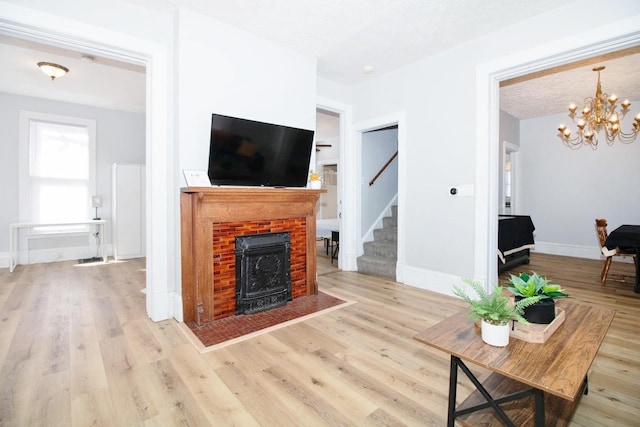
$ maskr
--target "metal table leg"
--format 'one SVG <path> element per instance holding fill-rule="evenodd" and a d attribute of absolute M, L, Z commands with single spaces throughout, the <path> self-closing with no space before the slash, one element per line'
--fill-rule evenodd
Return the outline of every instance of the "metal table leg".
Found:
<path fill-rule="evenodd" d="M 499 405 L 508 402 L 532 395 L 535 397 L 535 427 L 544 427 L 545 423 L 544 394 L 542 390 L 532 388 L 513 393 L 497 399 L 493 398 L 486 388 L 483 386 L 477 378 L 459 358 L 455 356 L 451 356 L 450 375 L 448 414 L 447 427 L 453 427 L 456 417 L 474 412 L 491 407 L 495 411 L 497 416 L 509 427 L 516 427 L 515 425 Z M 458 366 L 472 382 L 478 391 L 484 398 L 487 403 L 480 404 L 460 410 L 456 410 L 455 406 L 457 383 L 457 370 Z"/>

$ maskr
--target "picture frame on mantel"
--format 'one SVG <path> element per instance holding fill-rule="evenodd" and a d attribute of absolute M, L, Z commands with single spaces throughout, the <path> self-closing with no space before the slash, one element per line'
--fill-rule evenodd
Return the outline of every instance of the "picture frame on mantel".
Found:
<path fill-rule="evenodd" d="M 184 177 L 188 187 L 211 187 L 211 183 L 206 171 L 194 170 L 183 170 Z"/>

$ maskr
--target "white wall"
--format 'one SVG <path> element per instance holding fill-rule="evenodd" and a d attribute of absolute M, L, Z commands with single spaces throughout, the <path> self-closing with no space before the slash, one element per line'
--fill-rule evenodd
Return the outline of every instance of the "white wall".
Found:
<path fill-rule="evenodd" d="M 208 163 L 211 121 L 211 114 L 214 113 L 307 129 L 315 129 L 316 60 L 284 48 L 223 23 L 181 8 L 177 20 L 177 56 L 176 60 L 178 95 L 177 110 L 180 169 L 208 170 Z"/>
<path fill-rule="evenodd" d="M 356 87 L 354 95 L 354 114 L 356 122 L 371 120 L 401 111 L 406 115 L 406 146 L 399 146 L 399 182 L 406 185 L 404 198 L 400 187 L 398 200 L 399 226 L 408 231 L 399 234 L 399 244 L 404 246 L 404 261 L 401 256 L 402 248 L 399 247 L 399 263 L 405 265 L 408 275 L 398 274 L 406 283 L 420 286 L 433 271 L 464 277 L 472 277 L 474 222 L 474 201 L 472 197 L 451 197 L 448 189 L 454 185 L 474 183 L 474 166 L 473 101 L 475 69 L 472 54 L 467 54 L 467 49 L 460 48 L 416 63 Z"/>
<path fill-rule="evenodd" d="M 353 88 L 319 77 L 317 79 L 317 93 L 328 99 L 344 104 L 351 105 L 353 101 Z"/>
<path fill-rule="evenodd" d="M 520 123 L 518 119 L 505 112 L 500 109 L 499 132 L 499 141 L 501 144 L 505 141 L 509 142 L 516 145 L 519 145 L 520 133 Z"/>
<path fill-rule="evenodd" d="M 497 170 L 493 179 L 485 173 L 476 176 L 476 168 L 497 169 L 498 133 L 490 128 L 498 124 L 498 108 L 492 113 L 496 124 L 475 122 L 481 112 L 476 109 L 476 96 L 486 89 L 477 86 L 477 73 L 485 71 L 481 66 L 495 67 L 494 63 L 519 64 L 526 69 L 527 59 L 522 57 L 522 52 L 531 51 L 542 58 L 558 46 L 558 39 L 565 46 L 582 47 L 585 40 L 596 34 L 603 40 L 617 27 L 616 22 L 633 16 L 640 17 L 640 3 L 624 0 L 615 1 L 611 7 L 601 8 L 599 2 L 590 0 L 558 9 L 420 61 L 354 88 L 354 122 L 370 120 L 400 111 L 406 114 L 406 146 L 400 169 L 400 183 L 406 178 L 405 196 L 399 195 L 399 217 L 405 231 L 403 245 L 404 259 L 399 259 L 399 277 L 407 283 L 445 293 L 451 293 L 451 286 L 462 277 L 477 277 L 482 280 L 492 275 L 481 270 L 493 265 L 487 244 L 476 240 L 476 236 L 483 238 L 491 227 L 488 223 L 475 223 L 485 217 L 497 226 L 497 218 L 488 213 L 497 212 Z M 477 201 L 473 196 L 450 196 L 448 190 L 452 185 L 473 184 L 476 193 L 488 184 L 495 185 L 491 197 Z M 495 140 L 489 141 L 489 152 L 477 152 L 478 142 L 487 137 L 488 132 L 495 132 Z M 487 164 L 477 163 L 477 159 L 488 159 Z M 478 106 L 485 110 L 493 105 Z M 489 86 L 489 80 L 480 83 Z"/>
<path fill-rule="evenodd" d="M 560 123 L 569 123 L 565 113 L 521 121 L 520 178 L 520 211 L 531 216 L 536 228 L 536 250 L 542 252 L 581 257 L 600 258 L 600 253 L 595 228 L 595 218 L 607 218 L 610 231 L 622 224 L 640 224 L 640 169 L 637 164 L 640 157 L 640 138 L 630 145 L 617 142 L 609 147 L 601 136 L 597 151 L 588 147 L 572 150 L 563 144 L 557 134 L 557 128 Z M 633 116 L 640 111 L 640 101 L 632 102 L 632 110 L 623 121 L 623 129 L 630 130 Z"/>
<path fill-rule="evenodd" d="M 177 17 L 176 60 L 177 110 L 178 169 L 207 170 L 208 166 L 211 120 L 211 114 L 214 113 L 308 129 L 315 129 L 316 105 L 316 60 L 284 48 L 235 28 L 182 8 Z M 179 250 L 174 262 L 179 265 Z M 179 211 L 174 221 L 179 224 Z M 175 314 L 178 319 L 182 318 L 181 312 Z M 181 295 L 181 288 L 174 291 Z M 185 185 L 183 176 L 181 186 Z"/>
<path fill-rule="evenodd" d="M 18 210 L 18 181 L 19 115 L 21 110 L 91 119 L 96 121 L 96 193 L 103 196 L 103 207 L 98 210 L 101 218 L 107 220 L 106 239 L 107 246 L 111 244 L 111 166 L 113 162 L 132 163 L 145 163 L 145 115 L 140 113 L 131 113 L 15 95 L 0 93 L 0 135 L 0 145 L 3 154 L 0 158 L 0 181 L 6 184 L 0 186 L 0 197 L 5 203 L 0 212 L 0 229 L 8 230 L 9 223 L 20 221 Z M 0 254 L 0 265 L 7 266 L 8 232 L 0 234 Z"/>

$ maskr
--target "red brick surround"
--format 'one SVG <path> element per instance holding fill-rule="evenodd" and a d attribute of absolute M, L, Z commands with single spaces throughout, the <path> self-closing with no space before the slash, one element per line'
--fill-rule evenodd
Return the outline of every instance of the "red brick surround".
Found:
<path fill-rule="evenodd" d="M 235 314 L 236 273 L 235 268 L 235 236 L 274 232 L 272 233 L 290 231 L 290 254 L 292 295 L 293 299 L 306 295 L 306 218 L 297 218 L 263 221 L 252 221 L 213 223 L 213 284 L 215 298 L 213 316 L 215 321 Z"/>
<path fill-rule="evenodd" d="M 247 187 L 190 187 L 182 189 L 180 198 L 181 212 L 182 296 L 184 321 L 200 325 L 235 314 L 235 236 L 256 233 L 290 231 L 292 295 L 294 299 L 302 296 L 317 295 L 316 264 L 316 206 L 319 196 L 324 190 Z"/>

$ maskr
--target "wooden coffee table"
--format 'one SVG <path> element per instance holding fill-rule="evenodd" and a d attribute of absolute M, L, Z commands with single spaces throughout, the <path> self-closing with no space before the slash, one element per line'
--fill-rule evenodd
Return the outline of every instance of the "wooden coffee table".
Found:
<path fill-rule="evenodd" d="M 512 337 L 507 347 L 500 348 L 491 346 L 482 341 L 479 329 L 467 315 L 469 311 L 465 310 L 439 323 L 415 336 L 417 340 L 451 355 L 448 415 L 448 426 L 453 426 L 456 419 L 463 425 L 484 425 L 530 426 L 542 427 L 546 425 L 563 426 L 568 424 L 581 395 L 588 392 L 587 374 L 614 316 L 614 311 L 562 300 L 556 303 L 565 311 L 566 317 L 564 322 L 544 344 L 526 342 Z M 477 390 L 456 408 L 457 373 L 459 367 L 474 384 Z M 482 384 L 473 372 L 465 365 L 464 361 L 483 367 L 493 372 Z"/>

